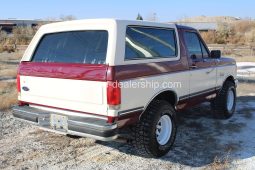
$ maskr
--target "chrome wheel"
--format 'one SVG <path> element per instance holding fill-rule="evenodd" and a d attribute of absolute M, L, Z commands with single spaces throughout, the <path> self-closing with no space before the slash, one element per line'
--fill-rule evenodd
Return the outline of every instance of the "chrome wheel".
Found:
<path fill-rule="evenodd" d="M 161 145 L 166 145 L 169 140 L 171 136 L 172 130 L 172 121 L 169 115 L 163 115 L 159 120 L 156 127 L 156 136 L 157 142 Z"/>
<path fill-rule="evenodd" d="M 233 107 L 234 103 L 234 99 L 235 101 L 234 97 L 235 99 L 234 94 L 234 93 L 232 89 L 229 89 L 227 95 L 227 107 L 228 111 L 231 111 Z"/>

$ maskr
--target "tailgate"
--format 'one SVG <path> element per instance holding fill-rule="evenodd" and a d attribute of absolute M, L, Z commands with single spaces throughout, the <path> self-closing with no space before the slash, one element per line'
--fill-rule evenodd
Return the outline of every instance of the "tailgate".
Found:
<path fill-rule="evenodd" d="M 27 59 L 22 61 L 19 68 L 20 90 L 19 100 L 34 104 L 43 105 L 57 108 L 103 115 L 107 115 L 106 90 L 106 74 L 108 66 L 106 64 L 106 59 L 108 43 L 108 30 L 82 30 L 80 31 L 68 31 L 44 34 L 36 43 L 38 45 L 33 49 L 27 49 L 34 51 L 31 57 L 23 57 Z"/>
<path fill-rule="evenodd" d="M 20 65 L 19 71 L 21 92 L 20 93 L 19 100 L 30 103 L 35 104 L 71 110 L 91 113 L 103 115 L 107 115 L 106 88 L 107 85 L 106 78 L 107 65 L 95 65 L 73 64 L 45 63 L 22 62 Z"/>

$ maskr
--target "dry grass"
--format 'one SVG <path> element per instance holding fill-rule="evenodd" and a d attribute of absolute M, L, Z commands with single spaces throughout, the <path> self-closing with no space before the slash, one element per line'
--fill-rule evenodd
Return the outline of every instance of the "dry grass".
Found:
<path fill-rule="evenodd" d="M 18 63 L 22 55 L 23 50 L 22 52 L 14 53 L 0 53 L 0 80 L 3 77 L 16 77 Z"/>
<path fill-rule="evenodd" d="M 3 110 L 8 109 L 13 105 L 17 103 L 17 96 L 16 83 L 14 82 L 0 82 L 0 110 Z"/>
<path fill-rule="evenodd" d="M 221 23 L 219 21 L 218 26 L 219 24 L 218 30 L 214 31 L 204 32 L 201 33 L 201 35 L 206 42 L 206 43 L 217 44 L 228 44 L 247 45 L 255 45 L 255 21 L 241 20 L 242 21 L 237 21 Z"/>
<path fill-rule="evenodd" d="M 0 77 L 16 77 L 17 73 L 17 70 L 14 68 L 9 68 L 11 69 L 7 69 L 1 70 L 0 75 Z"/>
<path fill-rule="evenodd" d="M 255 56 L 244 56 L 240 57 L 234 56 L 236 57 L 232 56 L 228 56 L 236 60 L 236 62 L 255 62 Z"/>
<path fill-rule="evenodd" d="M 6 81 L 1 81 L 1 78 L 6 78 L 16 77 L 17 69 L 17 63 L 21 57 L 22 56 L 22 52 L 18 53 L 0 53 L 0 110 L 3 110 L 8 109 L 13 105 L 17 103 L 17 99 L 16 82 L 13 80 L 10 81 L 12 82 Z"/>
<path fill-rule="evenodd" d="M 28 27 L 17 27 L 13 29 L 13 33 L 12 36 L 7 35 L 4 31 L 0 31 L 0 52 L 2 52 L 6 51 L 10 53 L 16 51 L 16 46 L 19 45 L 28 45 L 29 43 L 33 37 L 37 30 L 37 29 L 32 28 Z"/>
<path fill-rule="evenodd" d="M 229 169 L 230 167 L 230 163 L 231 161 L 229 159 L 229 152 L 226 154 L 227 155 L 221 158 L 216 156 L 214 159 L 214 162 L 210 164 L 210 165 L 205 168 L 205 169 L 216 170 L 222 170 Z"/>
<path fill-rule="evenodd" d="M 252 93 L 255 93 L 255 85 L 254 83 L 250 83 L 246 82 L 247 83 L 238 83 L 237 90 L 237 96 L 246 96 Z"/>

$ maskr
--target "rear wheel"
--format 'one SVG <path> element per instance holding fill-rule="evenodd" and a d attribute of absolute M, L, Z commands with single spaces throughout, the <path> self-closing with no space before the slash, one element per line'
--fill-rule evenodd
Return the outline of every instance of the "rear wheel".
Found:
<path fill-rule="evenodd" d="M 236 92 L 235 85 L 234 83 L 230 81 L 226 81 L 223 86 L 222 88 L 216 97 L 211 103 L 212 109 L 217 115 L 218 116 L 224 118 L 229 118 L 233 115 L 235 111 L 236 101 Z"/>
<path fill-rule="evenodd" d="M 167 101 L 156 100 L 151 103 L 144 114 L 142 116 L 140 122 L 136 126 L 132 128 L 133 133 L 132 134 L 133 139 L 132 142 L 135 147 L 137 153 L 142 156 L 149 157 L 159 157 L 164 155 L 169 152 L 174 142 L 176 134 L 177 127 L 176 126 L 176 120 L 175 112 L 171 105 Z"/>

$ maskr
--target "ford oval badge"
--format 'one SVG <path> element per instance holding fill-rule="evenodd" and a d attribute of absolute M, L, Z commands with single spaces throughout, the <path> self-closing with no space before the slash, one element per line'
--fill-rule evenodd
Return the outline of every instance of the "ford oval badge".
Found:
<path fill-rule="evenodd" d="M 25 86 L 24 86 L 21 88 L 25 91 L 29 91 L 29 88 Z"/>

